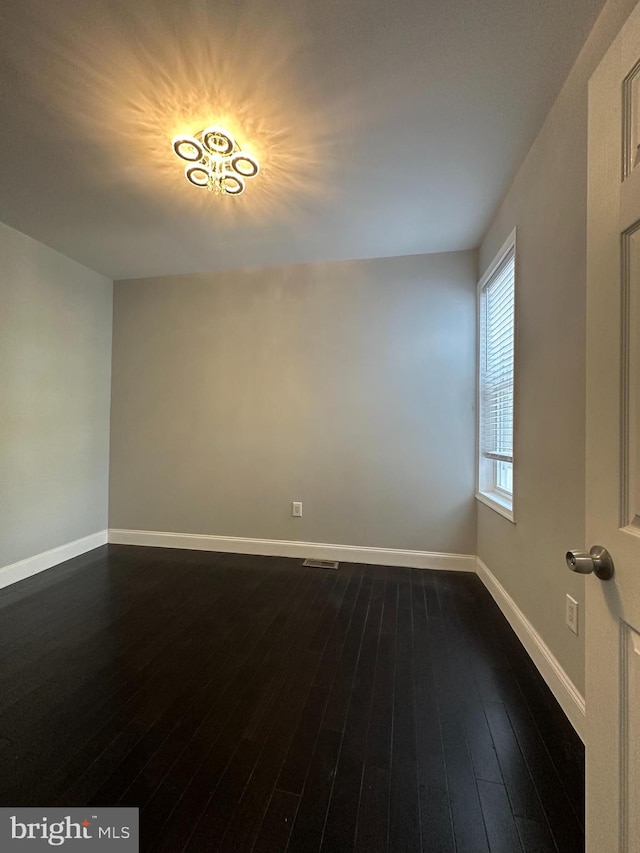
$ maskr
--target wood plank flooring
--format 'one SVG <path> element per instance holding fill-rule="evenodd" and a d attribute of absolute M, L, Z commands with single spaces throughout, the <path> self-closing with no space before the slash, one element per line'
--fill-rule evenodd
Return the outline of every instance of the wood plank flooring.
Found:
<path fill-rule="evenodd" d="M 298 853 L 350 851 L 381 853 L 578 853 L 584 852 L 584 748 L 498 608 L 475 575 L 343 564 L 337 572 L 306 568 L 294 560 L 107 545 L 0 592 L 0 805 L 129 805 L 141 808 L 141 850 L 156 853 Z"/>

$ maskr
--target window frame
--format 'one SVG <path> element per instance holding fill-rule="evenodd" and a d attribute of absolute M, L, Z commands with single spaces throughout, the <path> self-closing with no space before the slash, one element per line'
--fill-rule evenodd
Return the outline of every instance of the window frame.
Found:
<path fill-rule="evenodd" d="M 477 323 L 476 366 L 476 481 L 475 496 L 478 501 L 486 505 L 510 521 L 515 525 L 516 443 L 516 355 L 517 333 L 517 282 L 518 276 L 516 228 L 510 234 L 478 282 L 476 303 Z M 513 393 L 513 441 L 512 490 L 511 494 L 496 484 L 496 475 L 498 460 L 490 460 L 483 457 L 481 445 L 482 425 L 481 353 L 480 349 L 482 337 L 482 297 L 484 290 L 507 257 L 513 252 L 514 266 L 514 370 Z"/>

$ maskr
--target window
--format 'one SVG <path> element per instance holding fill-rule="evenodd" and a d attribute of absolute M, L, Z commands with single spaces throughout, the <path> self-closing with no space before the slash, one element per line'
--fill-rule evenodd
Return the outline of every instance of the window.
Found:
<path fill-rule="evenodd" d="M 479 284 L 479 407 L 478 430 L 479 435 L 478 498 L 513 520 L 513 488 L 514 363 L 515 301 L 515 232 L 509 239 Z"/>

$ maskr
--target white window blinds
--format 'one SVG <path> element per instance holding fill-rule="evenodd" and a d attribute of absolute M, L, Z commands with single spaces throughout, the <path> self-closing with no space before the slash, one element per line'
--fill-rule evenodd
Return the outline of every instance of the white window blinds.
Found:
<path fill-rule="evenodd" d="M 512 249 L 483 288 L 481 296 L 480 353 L 481 453 L 485 458 L 505 463 L 513 463 L 514 333 L 514 250 Z"/>

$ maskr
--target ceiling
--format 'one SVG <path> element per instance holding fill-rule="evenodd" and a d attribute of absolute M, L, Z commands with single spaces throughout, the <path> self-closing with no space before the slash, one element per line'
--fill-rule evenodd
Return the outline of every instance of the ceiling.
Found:
<path fill-rule="evenodd" d="M 536 135 L 604 1 L 600 0 L 253 0 L 0 0 L 0 219 L 90 267 L 116 279 L 254 266 L 459 250 L 477 246 L 493 211 Z M 171 148 L 172 137 L 219 122 L 259 157 L 263 169 L 241 197 L 219 197 L 189 185 Z"/>

